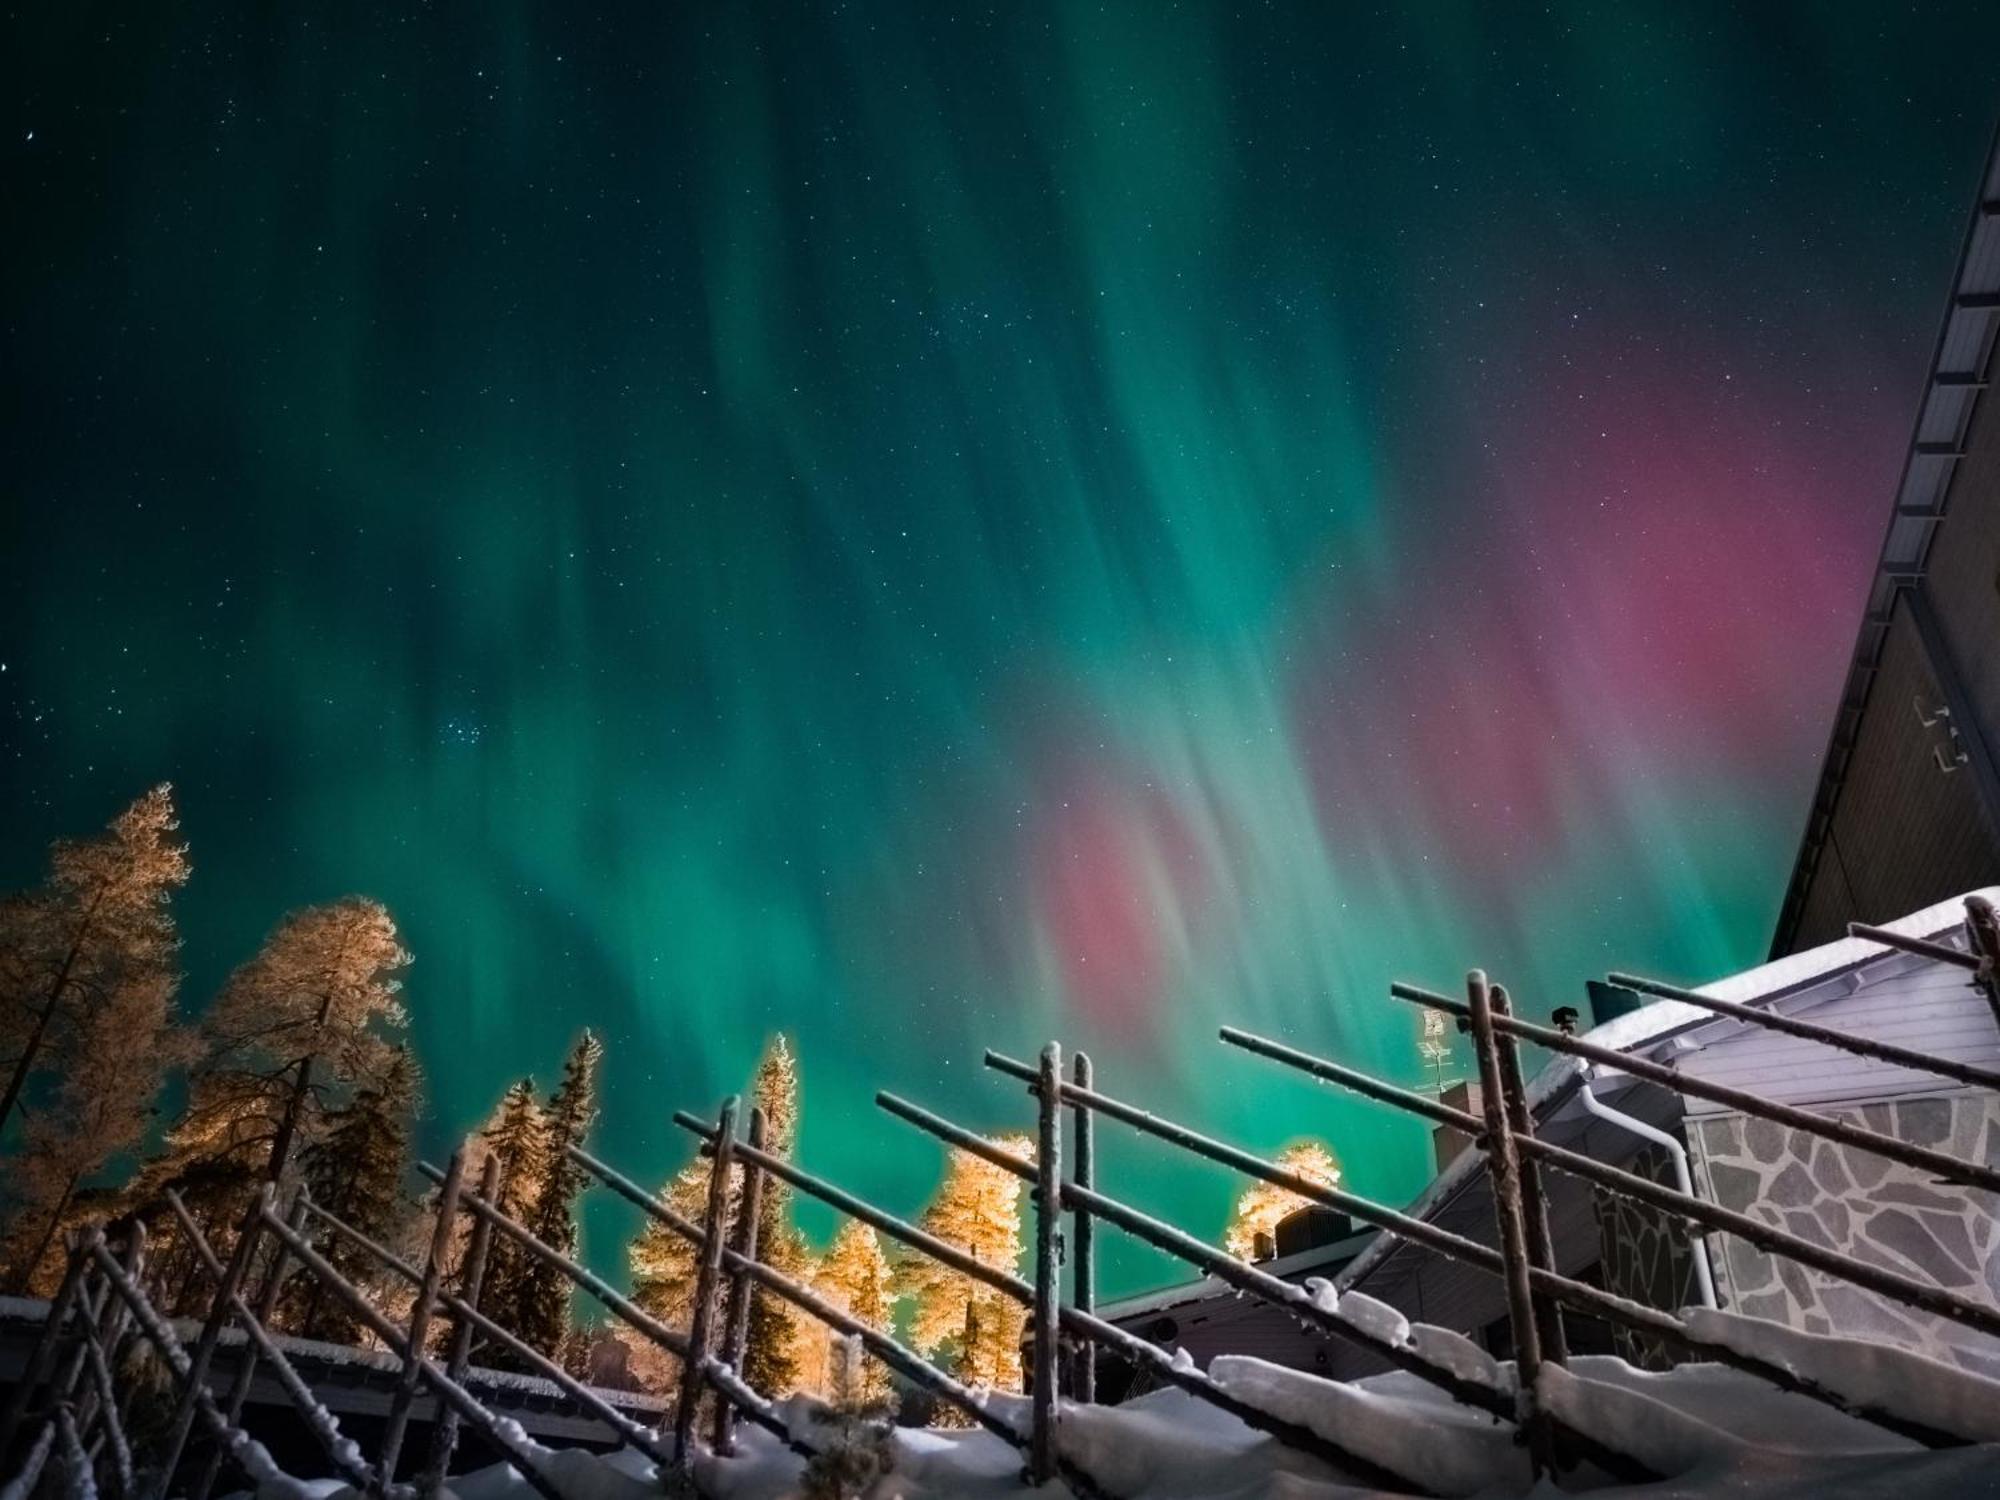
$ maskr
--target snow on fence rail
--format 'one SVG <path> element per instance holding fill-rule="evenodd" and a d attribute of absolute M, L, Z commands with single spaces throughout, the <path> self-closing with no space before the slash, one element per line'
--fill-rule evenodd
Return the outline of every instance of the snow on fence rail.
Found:
<path fill-rule="evenodd" d="M 268 1183 L 247 1212 L 225 1263 L 174 1195 L 167 1201 L 213 1291 L 192 1352 L 143 1291 L 146 1241 L 136 1222 L 116 1254 L 96 1227 L 71 1236 L 67 1270 L 0 1420 L 1 1500 L 29 1500 L 53 1464 L 72 1494 L 165 1500 L 196 1424 L 212 1441 L 187 1500 L 206 1500 L 227 1463 L 260 1484 L 286 1481 L 240 1420 L 258 1365 L 269 1368 L 338 1473 L 367 1496 L 435 1496 L 445 1484 L 461 1425 L 479 1432 L 543 1500 L 565 1500 L 549 1456 L 466 1385 L 475 1337 L 502 1348 L 650 1464 L 671 1492 L 697 1495 L 701 1400 L 714 1399 L 707 1450 L 727 1458 L 744 1419 L 811 1459 L 820 1428 L 754 1391 L 741 1379 L 753 1289 L 766 1291 L 841 1335 L 1023 1455 L 1026 1484 L 1062 1479 L 1073 1495 L 1119 1497 L 1089 1439 L 1095 1348 L 1110 1347 L 1188 1396 L 1363 1485 L 1401 1494 L 1457 1493 L 1462 1478 L 1377 1396 L 1226 1360 L 1208 1372 L 1096 1315 L 1095 1226 L 1117 1228 L 1322 1333 L 1368 1349 L 1432 1399 L 1420 1424 L 1458 1407 L 1486 1445 L 1525 1451 L 1530 1477 L 1559 1477 L 1581 1466 L 1630 1483 L 1660 1478 L 1666 1449 L 1606 1415 L 1639 1399 L 1570 1372 L 1563 1310 L 1600 1318 L 1934 1450 L 2000 1441 L 1990 1386 L 1912 1354 L 1807 1334 L 1704 1309 L 1673 1316 L 1557 1273 L 1539 1173 L 1553 1168 L 1653 1207 L 1682 1225 L 1713 1229 L 1967 1327 L 2000 1334 L 2000 1312 L 1944 1288 L 1880 1268 L 1536 1137 L 1517 1048 L 1525 1040 L 1980 1189 L 2000 1190 L 2000 1170 L 1707 1082 L 1513 1017 L 1505 989 L 1473 970 L 1464 1002 L 1398 983 L 1393 996 L 1455 1017 L 1472 1038 L 1482 1085 L 1479 1116 L 1268 1038 L 1225 1026 L 1222 1041 L 1469 1136 L 1492 1182 L 1497 1248 L 1296 1173 L 1096 1089 L 1089 1059 L 1078 1054 L 1068 1080 L 1055 1042 L 1031 1065 L 989 1051 L 987 1066 L 1026 1083 L 1037 1114 L 1033 1161 L 892 1093 L 876 1095 L 885 1112 L 1028 1183 L 1036 1220 L 1032 1276 L 995 1267 L 768 1151 L 760 1110 L 739 1140 L 733 1097 L 709 1121 L 677 1112 L 712 1164 L 702 1222 L 683 1216 L 587 1150 L 566 1148 L 588 1175 L 697 1248 L 696 1295 L 686 1331 L 670 1328 L 496 1207 L 498 1159 L 488 1159 L 477 1192 L 462 1185 L 463 1149 L 424 1173 L 439 1185 L 437 1227 L 422 1265 L 412 1264 L 299 1193 L 284 1216 Z M 1457 1333 L 1418 1327 L 1353 1291 L 1337 1299 L 1239 1260 L 1107 1193 L 1095 1179 L 1095 1121 L 1101 1116 L 1503 1279 L 1516 1362 L 1507 1369 Z M 1032 1389 L 1025 1401 L 978 1390 L 759 1259 L 757 1206 L 767 1177 L 779 1180 L 1027 1308 Z M 651 1429 L 585 1386 L 478 1306 L 493 1234 L 562 1275 L 683 1368 L 670 1423 Z M 281 1290 L 291 1275 L 311 1276 L 383 1344 L 398 1376 L 384 1435 L 372 1457 L 338 1430 L 269 1327 Z M 1616 982 L 1824 1045 L 1991 1088 L 2000 1075 L 1630 975 Z M 169 1440 L 146 1464 L 136 1461 L 115 1379 L 133 1340 L 151 1344 L 174 1381 Z M 1869 928 L 1859 934 L 1968 967 L 2000 1016 L 2000 920 L 1976 897 L 1966 901 L 1970 953 Z M 311 1219 L 414 1288 L 408 1322 L 399 1328 L 304 1237 Z M 416 1395 L 427 1386 L 440 1402 L 429 1453 L 412 1479 L 398 1480 L 398 1455 Z M 230 1387 L 219 1402 L 207 1382 L 214 1351 L 228 1339 L 244 1346 Z M 472 1222 L 455 1292 L 444 1285 L 443 1260 L 463 1212 Z M 454 1320 L 442 1366 L 427 1355 L 429 1325 L 439 1315 Z M 1064 1110 L 1073 1130 L 1071 1169 L 1063 1174 Z M 1063 1300 L 1063 1215 L 1073 1265 Z M 257 1298 L 245 1291 L 262 1252 Z M 733 1172 L 741 1210 L 727 1214 Z M 1064 1447 L 1066 1423 L 1084 1439 Z"/>

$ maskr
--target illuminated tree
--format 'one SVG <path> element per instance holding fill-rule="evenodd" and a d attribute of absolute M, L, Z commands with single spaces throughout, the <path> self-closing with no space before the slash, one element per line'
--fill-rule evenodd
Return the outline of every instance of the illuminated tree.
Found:
<path fill-rule="evenodd" d="M 76 1051 L 61 1044 L 89 1009 L 123 1004 L 122 992 L 136 989 L 171 1007 L 178 943 L 167 903 L 190 872 L 184 847 L 170 841 L 177 824 L 170 786 L 162 783 L 136 800 L 95 838 L 59 841 L 52 847 L 50 876 L 42 887 L 8 901 L 0 915 L 0 1043 L 6 1063 L 6 1084 L 0 1096 L 0 1133 L 12 1120 L 32 1080 L 44 1072 L 65 1073 Z M 132 1001 L 142 1013 L 150 1010 L 151 1000 Z"/>
<path fill-rule="evenodd" d="M 897 1290 L 913 1304 L 907 1337 L 914 1348 L 927 1355 L 942 1350 L 950 1354 L 959 1378 L 974 1387 L 1017 1392 L 1023 1382 L 1019 1347 L 1027 1310 L 1001 1292 L 921 1255 L 904 1258 L 897 1279 Z M 945 1178 L 919 1225 L 928 1232 L 964 1250 L 986 1266 L 1011 1272 L 1018 1268 L 1022 1247 L 1022 1182 L 1010 1172 L 965 1150 L 951 1149 Z M 1032 1160 L 1035 1145 L 1023 1135 L 992 1140 L 1001 1149 Z"/>
<path fill-rule="evenodd" d="M 293 913 L 280 924 L 254 958 L 236 970 L 201 1025 L 208 1052 L 191 1080 L 191 1104 L 171 1140 L 178 1154 L 237 1160 L 279 1177 L 292 1162 L 295 1149 L 323 1136 L 330 1114 L 358 1089 L 383 1085 L 400 1052 L 397 1043 L 406 1018 L 398 998 L 401 972 L 409 962 L 387 908 L 368 898 L 354 897 Z"/>
<path fill-rule="evenodd" d="M 819 1266 L 814 1290 L 873 1331 L 886 1334 L 893 1330 L 897 1298 L 893 1269 L 873 1227 L 851 1220 L 844 1222 Z M 830 1347 L 828 1355 L 838 1360 L 838 1367 L 821 1375 L 817 1383 L 831 1388 L 826 1391 L 844 1406 L 864 1404 L 888 1396 L 891 1388 L 888 1370 L 872 1357 L 863 1359 L 847 1373 L 853 1357 Z"/>
<path fill-rule="evenodd" d="M 649 1222 L 628 1248 L 635 1302 L 673 1326 L 685 1326 L 693 1308 L 697 1269 L 697 1248 L 657 1222 Z M 797 1391 L 810 1332 L 783 1301 L 759 1288 L 753 1294 L 743 1377 L 766 1396 L 779 1397 Z M 792 1155 L 799 1117 L 796 1059 L 785 1036 L 777 1035 L 769 1043 L 752 1080 L 749 1099 L 766 1114 L 765 1151 L 786 1159 Z M 760 1190 L 758 1258 L 786 1274 L 809 1279 L 812 1269 L 810 1251 L 790 1219 L 790 1189 L 766 1175 Z M 705 1219 L 710 1169 L 707 1159 L 698 1156 L 674 1175 L 660 1192 L 665 1204 L 698 1224 Z M 740 1173 L 733 1175 L 726 1205 L 732 1236 L 740 1204 Z"/>
<path fill-rule="evenodd" d="M 1230 1254 L 1246 1261 L 1266 1257 L 1274 1240 L 1277 1224 L 1312 1201 L 1290 1190 L 1262 1181 L 1245 1191 L 1238 1200 L 1223 1243 Z M 1343 1172 L 1330 1149 L 1318 1140 L 1302 1140 L 1287 1145 L 1277 1156 L 1276 1165 L 1319 1186 L 1330 1188 L 1338 1186 Z M 1260 1238 L 1266 1242 L 1260 1249 Z"/>
<path fill-rule="evenodd" d="M 752 1294 L 743 1376 L 759 1392 L 775 1399 L 800 1390 L 817 1328 L 774 1294 L 759 1286 Z M 752 1080 L 751 1101 L 765 1116 L 765 1151 L 789 1161 L 794 1152 L 800 1115 L 799 1080 L 795 1057 L 786 1036 L 778 1034 L 769 1042 Z M 788 1275 L 810 1282 L 814 1270 L 808 1246 L 791 1219 L 792 1190 L 789 1185 L 766 1174 L 761 1186 L 757 1238 L 759 1259 Z"/>
<path fill-rule="evenodd" d="M 352 897 L 291 913 L 279 923 L 255 956 L 234 971 L 201 1023 L 202 1057 L 191 1072 L 186 1110 L 134 1193 L 159 1223 L 158 1196 L 169 1186 L 182 1192 L 223 1253 L 259 1179 L 289 1185 L 300 1179 L 302 1154 L 320 1140 L 360 1091 L 385 1089 L 399 1057 L 405 1014 L 399 999 L 401 971 L 410 963 L 387 908 L 370 898 Z M 180 1264 L 185 1297 L 197 1297 L 201 1278 L 167 1222 L 161 1250 Z"/>
<path fill-rule="evenodd" d="M 473 1144 L 463 1167 L 464 1181 L 476 1186 L 489 1156 L 500 1161 L 494 1206 L 519 1223 L 531 1217 L 545 1173 L 547 1134 L 541 1105 L 533 1077 L 523 1077 L 510 1086 Z M 480 1297 L 481 1306 L 505 1322 L 506 1315 L 494 1311 L 516 1309 L 528 1277 L 530 1258 L 512 1238 L 496 1232 L 490 1238 Z M 469 1236 L 469 1218 L 462 1218 L 457 1259 L 462 1260 L 464 1239 Z M 493 1350 L 481 1356 L 489 1361 L 505 1358 L 505 1351 Z"/>
<path fill-rule="evenodd" d="M 47 1294 L 61 1275 L 60 1230 L 93 1208 L 84 1190 L 88 1180 L 116 1157 L 136 1150 L 142 1143 L 167 1068 L 191 1059 L 190 1039 L 172 1024 L 171 1010 L 174 976 L 156 973 L 141 979 L 123 977 L 71 1022 L 60 1047 L 64 1074 L 53 1096 L 27 1115 L 20 1152 L 8 1161 L 5 1179 L 13 1211 L 3 1254 L 9 1288 Z"/>

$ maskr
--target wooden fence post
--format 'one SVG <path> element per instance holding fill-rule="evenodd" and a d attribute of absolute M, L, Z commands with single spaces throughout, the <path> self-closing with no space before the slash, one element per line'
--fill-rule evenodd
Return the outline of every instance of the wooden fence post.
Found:
<path fill-rule="evenodd" d="M 223 1416 L 229 1425 L 236 1424 L 247 1401 L 257 1371 L 258 1357 L 254 1343 L 247 1340 L 240 1353 L 240 1362 L 222 1407 Z M 274 1242 L 271 1257 L 254 1311 L 258 1321 L 268 1328 L 275 1311 L 286 1280 L 287 1252 L 282 1242 Z M 218 1447 L 214 1447 L 197 1482 L 189 1491 L 189 1500 L 207 1500 L 222 1472 L 227 1455 Z M 302 1191 L 295 1194 L 287 1222 L 296 1232 L 304 1229 L 305 1199 Z"/>
<path fill-rule="evenodd" d="M 89 1251 L 80 1245 L 73 1245 L 63 1279 L 46 1312 L 43 1323 L 4 1413 L 0 1415 L 0 1464 L 5 1462 L 36 1390 L 49 1375 L 63 1330 L 79 1294 L 90 1258 Z"/>
<path fill-rule="evenodd" d="M 1059 1408 L 1061 1264 L 1061 1048 L 1053 1040 L 1042 1050 L 1037 1094 L 1038 1112 L 1036 1207 L 1036 1249 L 1033 1308 L 1033 1382 L 1029 1481 L 1036 1486 L 1047 1483 L 1056 1473 L 1057 1449 L 1056 1430 Z"/>
<path fill-rule="evenodd" d="M 86 1356 L 92 1367 L 102 1366 L 108 1377 L 111 1366 L 111 1356 L 122 1339 L 125 1325 L 125 1308 L 106 1281 L 93 1339 L 86 1347 Z M 80 1435 L 88 1439 L 98 1418 L 103 1397 L 102 1383 L 90 1372 L 90 1383 L 79 1398 L 75 1414 Z M 130 1275 L 135 1258 L 143 1253 L 144 1229 L 135 1219 L 130 1226 L 121 1253 L 125 1258 Z"/>
<path fill-rule="evenodd" d="M 1089 1210 L 1080 1204 L 1073 1206 L 1073 1236 L 1072 1303 L 1081 1313 L 1095 1314 L 1095 1223 Z M 1074 1161 L 1071 1181 L 1086 1191 L 1094 1190 L 1094 1116 L 1088 1106 L 1080 1103 L 1073 1107 Z M 1073 1375 L 1072 1392 L 1077 1402 L 1095 1403 L 1095 1343 L 1085 1338 L 1079 1341 Z M 1080 1051 L 1074 1055 L 1072 1067 L 1075 1085 L 1086 1090 L 1093 1087 L 1093 1065 L 1088 1055 Z"/>
<path fill-rule="evenodd" d="M 733 1163 L 734 1127 L 739 1100 L 732 1095 L 721 1104 L 712 1148 L 710 1177 L 694 1300 L 688 1336 L 688 1354 L 683 1366 L 675 1420 L 674 1475 L 692 1489 L 694 1436 L 704 1385 L 715 1311 L 715 1302 L 728 1232 L 729 1178 Z"/>
<path fill-rule="evenodd" d="M 1558 1272 L 1544 1189 L 1538 1164 L 1530 1157 L 1522 1156 L 1517 1144 L 1516 1157 L 1530 1264 L 1553 1274 Z M 1534 1124 L 1519 1057 L 1517 1041 L 1510 1035 L 1496 1032 L 1494 1039 L 1510 1135 L 1517 1140 L 1534 1135 Z M 1559 1304 L 1543 1291 L 1532 1292 L 1541 1353 L 1546 1362 L 1565 1364 L 1568 1356 L 1566 1332 Z M 1511 1016 L 1511 999 L 1503 985 L 1491 985 L 1488 999 L 1494 1016 Z"/>
<path fill-rule="evenodd" d="M 455 1449 L 460 1425 L 458 1412 L 440 1400 L 425 1471 L 418 1482 L 419 1495 L 434 1495 L 444 1484 Z M 475 1214 L 460 1274 L 459 1298 L 471 1308 L 478 1308 L 493 1230 L 490 1220 Z M 447 1379 L 460 1382 L 469 1361 L 475 1331 L 468 1319 L 460 1318 L 455 1322 L 446 1365 Z M 488 1153 L 482 1169 L 479 1197 L 490 1203 L 499 1189 L 501 1162 L 498 1154 Z"/>
<path fill-rule="evenodd" d="M 740 1377 L 747 1350 L 749 1324 L 756 1287 L 751 1277 L 739 1271 L 730 1276 L 722 1349 L 724 1362 Z M 759 1224 L 764 1175 L 754 1160 L 746 1159 L 740 1169 L 741 1191 L 732 1249 L 745 1261 L 756 1261 L 759 1247 Z M 713 1425 L 714 1451 L 723 1456 L 734 1454 L 736 1411 L 734 1402 L 722 1398 L 716 1402 Z M 762 1151 L 766 1137 L 766 1117 L 761 1107 L 753 1107 L 748 1118 L 747 1140 L 753 1150 Z"/>
<path fill-rule="evenodd" d="M 156 1500 L 166 1500 L 195 1420 L 200 1394 L 207 1392 L 207 1373 L 222 1331 L 230 1319 L 232 1300 L 239 1292 L 261 1236 L 265 1200 L 274 1186 L 269 1180 L 261 1185 L 239 1225 L 237 1238 L 222 1276 L 217 1280 L 208 1312 L 191 1355 L 189 1374 L 179 1393 L 170 1426 L 170 1437 L 163 1451 Z"/>
<path fill-rule="evenodd" d="M 1548 1428 L 1540 1412 L 1536 1384 L 1542 1363 L 1539 1333 L 1532 1293 L 1527 1232 L 1522 1207 L 1518 1161 L 1504 1101 L 1504 1089 L 1492 1021 L 1491 995 L 1485 973 L 1475 969 L 1467 975 L 1467 988 L 1471 1027 L 1480 1072 L 1483 1116 L 1488 1142 L 1487 1161 L 1503 1265 L 1519 1392 L 1522 1429 L 1526 1437 L 1535 1474 L 1538 1478 L 1551 1473 Z"/>
<path fill-rule="evenodd" d="M 408 1324 L 408 1347 L 381 1440 L 375 1469 L 384 1492 L 394 1486 L 396 1468 L 412 1405 L 419 1390 L 431 1318 L 457 1213 L 464 1163 L 463 1145 L 448 1160 L 445 1180 L 440 1189 L 433 1233 Z"/>

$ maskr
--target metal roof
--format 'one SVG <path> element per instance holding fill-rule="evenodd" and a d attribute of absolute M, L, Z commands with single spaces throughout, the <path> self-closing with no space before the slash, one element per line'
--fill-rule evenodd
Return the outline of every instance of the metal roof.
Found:
<path fill-rule="evenodd" d="M 1926 572 L 1933 537 L 1945 512 L 1974 411 L 1981 398 L 2000 325 L 2000 131 L 1996 131 L 1946 306 L 1878 564 L 1870 584 L 1864 614 L 1792 874 L 1774 934 L 1772 954 L 1784 953 L 1797 928 L 1828 835 L 1887 638 L 1896 595 Z"/>

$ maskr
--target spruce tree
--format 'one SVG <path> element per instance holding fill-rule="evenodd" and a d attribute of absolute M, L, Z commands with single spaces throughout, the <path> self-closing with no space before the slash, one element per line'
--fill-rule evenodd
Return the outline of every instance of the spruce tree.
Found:
<path fill-rule="evenodd" d="M 305 1148 L 300 1166 L 313 1201 L 379 1243 L 397 1245 L 416 1210 L 406 1191 L 410 1130 L 419 1088 L 418 1070 L 407 1046 L 397 1046 L 380 1080 L 359 1088 L 350 1100 L 328 1113 L 325 1132 Z M 287 1310 L 292 1330 L 305 1337 L 348 1343 L 357 1340 L 362 1325 L 343 1301 L 324 1295 L 317 1278 L 295 1277 L 289 1290 L 300 1300 Z M 320 1253 L 352 1282 L 385 1298 L 402 1291 L 371 1254 L 329 1229 L 318 1236 Z"/>
<path fill-rule="evenodd" d="M 526 1075 L 510 1086 L 479 1136 L 479 1159 L 466 1161 L 466 1173 L 482 1170 L 487 1156 L 497 1157 L 500 1163 L 494 1206 L 518 1223 L 527 1220 L 537 1199 L 546 1161 L 546 1132 L 537 1088 L 532 1077 Z M 528 1274 L 531 1259 L 509 1236 L 495 1232 L 490 1239 L 480 1299 L 481 1308 L 510 1327 Z M 497 1350 L 481 1357 L 497 1361 L 505 1356 Z"/>
<path fill-rule="evenodd" d="M 685 1326 L 692 1310 L 698 1261 L 697 1248 L 657 1223 L 648 1222 L 627 1250 L 635 1302 L 672 1326 Z M 775 1399 L 799 1390 L 805 1327 L 784 1302 L 759 1288 L 753 1294 L 743 1377 L 760 1392 Z M 799 1122 L 798 1073 L 789 1041 L 781 1034 L 774 1037 L 761 1057 L 749 1091 L 752 1103 L 766 1113 L 765 1151 L 790 1160 Z M 806 1280 L 812 1273 L 812 1258 L 803 1238 L 790 1221 L 790 1189 L 767 1175 L 760 1192 L 758 1258 L 783 1272 Z M 666 1183 L 660 1194 L 667 1205 L 698 1224 L 705 1217 L 710 1165 L 699 1154 Z M 740 1172 L 731 1183 L 726 1205 L 732 1236 L 740 1201 Z"/>
<path fill-rule="evenodd" d="M 564 1255 L 573 1255 L 578 1243 L 575 1206 L 589 1175 L 566 1155 L 566 1147 L 583 1144 L 596 1115 L 598 1071 L 602 1055 L 602 1044 L 587 1030 L 581 1034 L 566 1060 L 562 1080 L 541 1113 L 540 1165 L 531 1198 L 526 1198 L 525 1225 L 539 1240 Z M 542 1353 L 555 1356 L 570 1328 L 571 1282 L 560 1271 L 532 1258 L 524 1263 L 512 1294 L 512 1332 Z"/>
<path fill-rule="evenodd" d="M 897 1297 L 893 1268 L 873 1227 L 850 1219 L 844 1222 L 819 1266 L 814 1289 L 873 1331 L 887 1335 L 894 1327 Z M 833 1352 L 836 1363 L 829 1394 L 845 1406 L 862 1405 L 887 1397 L 892 1387 L 888 1370 L 870 1355 L 859 1359 L 836 1346 Z"/>
<path fill-rule="evenodd" d="M 812 1325 L 797 1315 L 791 1305 L 761 1286 L 753 1289 L 742 1376 L 754 1389 L 774 1400 L 800 1390 Z M 779 1032 L 767 1046 L 752 1081 L 751 1102 L 765 1114 L 765 1151 L 788 1161 L 793 1158 L 800 1116 L 799 1081 L 796 1060 L 787 1037 Z M 792 1192 L 790 1185 L 766 1174 L 761 1186 L 758 1221 L 758 1259 L 798 1280 L 810 1280 L 813 1270 L 809 1248 L 792 1221 Z"/>
<path fill-rule="evenodd" d="M 627 1249 L 633 1299 L 642 1308 L 672 1327 L 687 1327 L 692 1309 L 698 1248 L 650 1217 Z M 699 1157 L 677 1171 L 658 1193 L 668 1208 L 698 1224 L 705 1216 L 710 1173 L 707 1160 Z M 730 1220 L 735 1223 L 736 1194 L 731 1191 Z"/>
<path fill-rule="evenodd" d="M 993 1288 L 920 1255 L 901 1262 L 896 1289 L 912 1303 L 908 1340 L 919 1353 L 948 1352 L 960 1379 L 978 1388 L 1017 1392 L 1021 1387 L 1020 1341 L 1026 1318 L 1026 1309 Z M 961 1148 L 951 1148 L 944 1181 L 920 1220 L 920 1228 L 968 1252 L 987 1267 L 1016 1272 L 1022 1251 L 1021 1216 L 1022 1182 L 1010 1172 Z M 1033 1158 L 1034 1143 L 1023 1135 L 996 1138 L 992 1144 L 1023 1158 Z"/>

